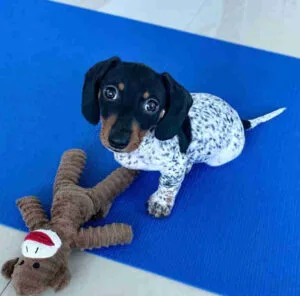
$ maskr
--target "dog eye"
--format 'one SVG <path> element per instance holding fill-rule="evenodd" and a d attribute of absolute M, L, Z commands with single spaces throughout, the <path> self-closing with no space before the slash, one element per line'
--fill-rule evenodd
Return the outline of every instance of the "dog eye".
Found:
<path fill-rule="evenodd" d="M 117 99 L 118 97 L 118 91 L 116 87 L 111 85 L 112 86 L 108 86 L 104 88 L 103 92 L 104 96 L 107 100 L 111 100 L 112 101 Z"/>
<path fill-rule="evenodd" d="M 152 98 L 150 98 L 145 102 L 144 107 L 145 111 L 150 114 L 156 113 L 159 109 L 159 103 L 156 99 Z"/>
<path fill-rule="evenodd" d="M 37 262 L 33 264 L 33 268 L 38 269 L 40 266 L 41 265 Z"/>

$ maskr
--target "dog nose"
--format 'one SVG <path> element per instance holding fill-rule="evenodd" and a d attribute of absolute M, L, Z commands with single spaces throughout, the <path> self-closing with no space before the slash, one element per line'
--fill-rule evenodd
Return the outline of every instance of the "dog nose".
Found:
<path fill-rule="evenodd" d="M 111 147 L 116 149 L 121 150 L 125 148 L 129 143 L 130 137 L 130 133 L 128 132 L 116 132 L 118 133 L 113 133 L 110 135 L 108 140 Z"/>

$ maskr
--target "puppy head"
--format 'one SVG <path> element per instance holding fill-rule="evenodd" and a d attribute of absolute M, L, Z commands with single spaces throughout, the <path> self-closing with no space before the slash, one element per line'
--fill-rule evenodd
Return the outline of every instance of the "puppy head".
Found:
<path fill-rule="evenodd" d="M 144 135 L 151 129 L 155 129 L 155 136 L 160 140 L 166 140 L 172 138 L 178 133 L 191 105 L 192 101 L 190 94 L 181 86 L 167 73 L 159 74 L 143 64 L 122 62 L 119 58 L 115 57 L 110 59 L 96 64 L 86 73 L 85 78 L 82 95 L 82 110 L 83 114 L 88 121 L 93 124 L 97 124 L 101 118 L 102 126 L 100 138 L 104 146 L 114 151 L 125 152 L 131 152 L 138 148 L 143 139 Z"/>

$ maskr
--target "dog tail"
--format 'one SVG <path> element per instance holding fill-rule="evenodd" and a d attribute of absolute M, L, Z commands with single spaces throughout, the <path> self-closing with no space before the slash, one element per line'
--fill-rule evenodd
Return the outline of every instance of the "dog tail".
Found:
<path fill-rule="evenodd" d="M 286 108 L 281 108 L 272 112 L 256 118 L 255 119 L 247 120 L 242 120 L 242 124 L 243 124 L 245 130 L 249 130 L 254 128 L 262 123 L 266 122 L 278 116 L 286 110 Z"/>

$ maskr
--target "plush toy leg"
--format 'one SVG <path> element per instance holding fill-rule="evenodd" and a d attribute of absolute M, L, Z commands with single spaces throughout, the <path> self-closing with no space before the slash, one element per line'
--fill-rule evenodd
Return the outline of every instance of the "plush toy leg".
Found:
<path fill-rule="evenodd" d="M 118 224 L 114 223 L 114 224 L 103 226 L 105 227 L 97 227 L 95 228 L 91 227 L 87 229 L 80 229 L 80 230 L 73 244 L 73 248 L 88 249 L 106 247 L 121 244 L 127 244 L 132 241 L 133 235 L 131 226 L 124 224 Z"/>
<path fill-rule="evenodd" d="M 33 196 L 28 196 L 30 197 L 25 197 L 18 200 L 17 202 L 17 206 L 18 206 L 24 221 L 31 232 L 32 231 L 36 229 L 43 228 L 47 223 L 48 225 L 49 221 L 43 209 L 39 199 Z"/>
<path fill-rule="evenodd" d="M 85 152 L 79 149 L 73 149 L 66 151 L 63 155 L 61 159 L 60 165 L 58 169 L 55 181 L 54 188 L 54 195 L 61 186 L 64 186 L 70 184 L 78 184 L 79 179 L 86 162 L 86 156 Z"/>
<path fill-rule="evenodd" d="M 138 175 L 138 171 L 132 170 L 125 168 L 121 167 L 110 174 L 108 177 L 91 189 L 91 196 L 96 207 L 95 211 L 97 214 L 93 217 L 105 217 L 109 211 L 112 203 L 116 196 L 126 189 L 132 182 L 136 177 Z"/>
<path fill-rule="evenodd" d="M 111 208 L 112 204 L 113 203 L 109 203 L 107 204 L 103 204 L 103 205 L 96 215 L 92 216 L 91 220 L 96 220 L 98 219 L 105 218 L 108 214 Z"/>

